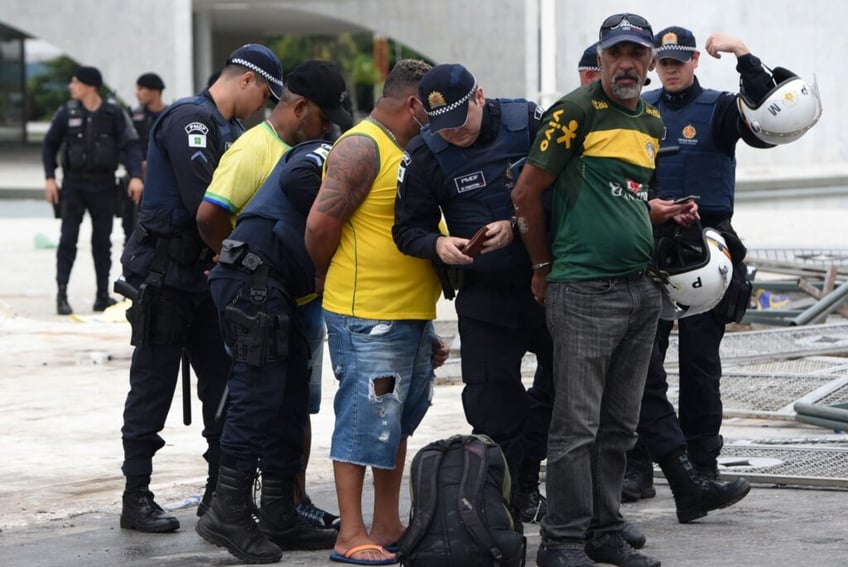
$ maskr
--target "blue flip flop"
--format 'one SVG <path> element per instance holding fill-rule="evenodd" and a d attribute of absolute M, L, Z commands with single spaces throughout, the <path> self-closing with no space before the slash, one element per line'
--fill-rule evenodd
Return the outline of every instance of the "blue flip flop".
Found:
<path fill-rule="evenodd" d="M 399 562 L 396 558 L 376 559 L 369 560 L 363 559 L 356 559 L 352 557 L 357 552 L 370 550 L 383 552 L 389 549 L 375 544 L 363 544 L 365 545 L 355 546 L 349 549 L 342 555 L 334 551 L 329 554 L 329 560 L 336 562 L 357 565 L 391 565 Z"/>

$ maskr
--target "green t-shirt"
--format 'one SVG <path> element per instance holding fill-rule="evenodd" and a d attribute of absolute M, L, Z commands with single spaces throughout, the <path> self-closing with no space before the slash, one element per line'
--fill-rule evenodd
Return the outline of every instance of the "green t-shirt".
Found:
<path fill-rule="evenodd" d="M 641 100 L 635 112 L 628 110 L 611 101 L 603 91 L 599 80 L 562 97 L 546 112 L 528 157 L 528 162 L 555 176 L 552 221 L 553 242 L 552 249 L 554 263 L 547 280 L 552 283 L 632 276 L 644 269 L 651 258 L 653 243 L 652 230 L 647 202 L 663 125 L 657 110 Z"/>

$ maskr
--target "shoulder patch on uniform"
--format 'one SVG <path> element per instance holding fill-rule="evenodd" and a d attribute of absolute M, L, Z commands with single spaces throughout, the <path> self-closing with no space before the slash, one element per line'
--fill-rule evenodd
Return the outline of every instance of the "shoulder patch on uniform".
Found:
<path fill-rule="evenodd" d="M 209 130 L 208 126 L 200 122 L 195 121 L 190 123 L 184 127 L 184 129 L 188 136 L 188 147 L 199 148 L 207 148 L 207 141 L 206 136 Z"/>

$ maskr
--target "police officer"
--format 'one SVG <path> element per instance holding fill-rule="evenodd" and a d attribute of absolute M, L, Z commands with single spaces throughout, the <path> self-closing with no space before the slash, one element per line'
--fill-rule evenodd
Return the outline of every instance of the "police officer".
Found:
<path fill-rule="evenodd" d="M 600 78 L 600 70 L 598 60 L 597 41 L 586 48 L 579 59 L 577 68 L 580 82 L 580 86 L 584 86 Z"/>
<path fill-rule="evenodd" d="M 393 231 L 394 240 L 402 252 L 456 268 L 461 279 L 456 304 L 461 342 L 461 359 L 464 388 L 462 397 L 465 414 L 475 433 L 489 434 L 502 448 L 510 468 L 514 494 L 518 494 L 519 470 L 528 451 L 536 450 L 538 461 L 544 457 L 550 405 L 533 413 L 533 420 L 527 421 L 531 400 L 521 381 L 521 360 L 527 351 L 536 353 L 541 382 L 550 384 L 552 348 L 543 309 L 530 294 L 531 265 L 521 242 L 513 237 L 511 190 L 539 124 L 541 109 L 527 100 L 487 99 L 473 75 L 460 64 L 437 65 L 422 78 L 418 91 L 430 122 L 409 144 L 400 170 Z M 480 256 L 468 251 L 469 240 L 482 227 L 486 231 Z M 528 444 L 524 434 L 528 425 L 539 422 L 542 435 L 534 437 L 535 444 Z M 439 233 L 439 220 L 443 211 L 450 237 Z"/>
<path fill-rule="evenodd" d="M 119 163 L 123 163 L 130 177 L 128 191 L 140 194 L 142 190 L 141 153 L 137 134 L 127 114 L 115 104 L 100 97 L 98 90 L 102 84 L 102 75 L 96 67 L 80 66 L 76 70 L 69 84 L 70 100 L 56 112 L 43 142 L 42 157 L 45 174 L 45 194 L 47 202 L 60 207 L 62 221 L 60 241 L 57 251 L 57 313 L 62 316 L 73 313 L 67 297 L 67 286 L 76 256 L 79 231 L 85 211 L 89 212 L 92 222 L 92 252 L 96 275 L 97 291 L 93 311 L 102 311 L 116 302 L 108 295 L 109 275 L 111 267 L 111 245 L 112 219 L 115 209 L 115 172 Z M 56 181 L 57 155 L 64 143 L 62 165 L 63 179 L 61 190 Z"/>
<path fill-rule="evenodd" d="M 153 124 L 158 117 L 167 107 L 162 98 L 162 91 L 166 88 L 163 81 L 156 73 L 144 73 L 137 78 L 136 85 L 136 96 L 139 105 L 131 111 L 132 122 L 139 136 L 142 158 L 142 175 L 146 174 L 146 160 L 148 144 L 148 135 Z M 134 194 L 127 190 L 120 193 L 121 203 L 119 209 L 125 238 L 124 245 L 128 241 L 134 229 L 137 217 L 137 207 L 141 197 L 140 193 Z"/>
<path fill-rule="evenodd" d="M 126 478 L 120 527 L 149 532 L 167 532 L 179 529 L 179 522 L 160 508 L 149 490 L 153 454 L 165 444 L 160 435 L 171 403 L 183 350 L 189 354 L 198 382 L 198 393 L 203 406 L 204 435 L 209 446 L 204 456 L 209 464 L 208 490 L 214 489 L 220 458 L 219 442 L 222 426 L 215 418 L 216 408 L 222 396 L 230 363 L 218 330 L 216 309 L 209 292 L 206 273 L 212 266 L 212 255 L 197 233 L 195 213 L 221 155 L 244 130 L 240 120 L 263 108 L 270 97 L 278 99 L 282 91 L 282 66 L 276 55 L 264 46 L 249 43 L 231 53 L 217 82 L 197 95 L 178 100 L 165 111 L 151 131 L 148 153 L 147 189 L 139 211 L 138 224 L 122 256 L 127 295 L 135 297 L 128 314 L 132 327 L 133 356 L 130 371 L 130 390 L 126 400 L 122 433 L 124 452 L 123 472 Z"/>
<path fill-rule="evenodd" d="M 338 533 L 333 529 L 313 528 L 300 521 L 293 500 L 296 477 L 302 469 L 304 430 L 308 420 L 309 376 L 309 349 L 302 313 L 295 300 L 315 293 L 315 272 L 304 245 L 305 220 L 321 182 L 322 166 L 331 146 L 318 140 L 299 144 L 287 152 L 239 216 L 236 228 L 223 243 L 218 265 L 210 274 L 210 288 L 218 310 L 220 325 L 234 359 L 229 381 L 228 411 L 221 440 L 222 453 L 220 478 L 210 510 L 198 521 L 196 532 L 209 541 L 226 547 L 234 555 L 245 561 L 281 559 L 280 549 L 331 549 Z M 253 479 L 259 465 L 263 473 L 258 525 L 268 539 L 252 539 L 244 526 L 252 524 L 251 505 Z"/>
<path fill-rule="evenodd" d="M 673 321 L 659 321 L 642 403 L 638 430 L 640 441 L 629 454 L 622 500 L 632 500 L 654 496 L 652 459 L 660 464 L 674 495 L 679 522 L 685 523 L 706 515 L 709 511 L 730 506 L 747 496 L 751 485 L 744 479 L 727 482 L 718 479 L 717 459 L 722 445 L 720 430 L 723 410 L 720 395 L 721 364 L 719 350 L 726 324 L 714 310 L 679 320 L 679 358 L 680 376 L 679 421 L 666 395 L 668 386 L 663 366 Z M 657 73 L 664 87 L 643 94 L 644 100 L 657 107 L 665 123 L 665 135 L 661 145 L 679 145 L 680 153 L 660 158 L 657 169 L 657 195 L 664 199 L 675 199 L 692 194 L 699 195 L 699 211 L 702 226 L 718 228 L 727 238 L 738 240 L 731 224 L 735 192 L 736 144 L 740 139 L 754 148 L 772 147 L 758 138 L 745 124 L 737 106 L 737 94 L 703 88 L 694 73 L 700 57 L 692 31 L 674 25 L 658 32 L 653 39 L 657 54 Z M 717 58 L 722 52 L 735 54 L 744 91 L 755 100 L 762 100 L 772 88 L 772 77 L 740 39 L 718 32 L 707 39 L 706 50 Z M 740 251 L 732 250 L 735 273 L 745 274 L 743 246 Z"/>

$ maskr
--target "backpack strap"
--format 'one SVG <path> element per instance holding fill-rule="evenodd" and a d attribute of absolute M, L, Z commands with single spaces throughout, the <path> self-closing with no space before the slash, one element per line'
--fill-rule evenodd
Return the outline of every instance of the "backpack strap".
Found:
<path fill-rule="evenodd" d="M 436 512 L 438 500 L 438 492 L 439 470 L 445 452 L 449 446 L 436 441 L 420 452 L 413 460 L 411 475 L 411 492 L 414 496 L 411 505 L 411 516 L 409 524 L 400 541 L 397 556 L 399 560 L 410 551 L 415 549 L 427 532 Z"/>
<path fill-rule="evenodd" d="M 475 436 L 470 436 L 463 447 L 463 472 L 458 494 L 458 510 L 467 530 L 478 545 L 488 550 L 494 559 L 496 566 L 502 562 L 502 554 L 480 514 L 483 500 L 483 491 L 488 470 L 488 453 L 490 446 L 486 442 Z"/>

